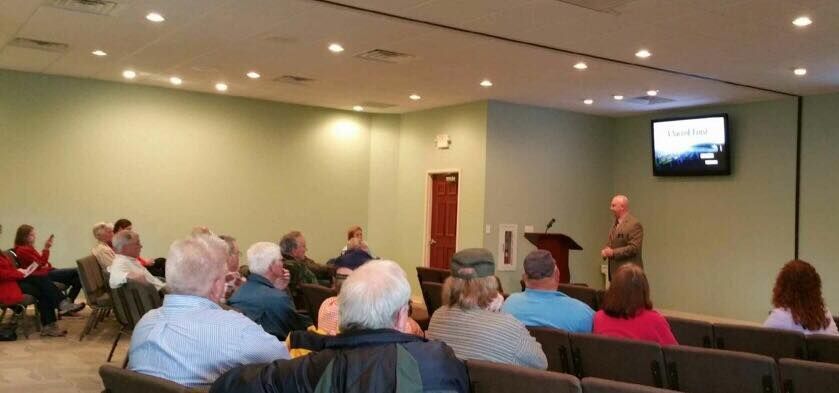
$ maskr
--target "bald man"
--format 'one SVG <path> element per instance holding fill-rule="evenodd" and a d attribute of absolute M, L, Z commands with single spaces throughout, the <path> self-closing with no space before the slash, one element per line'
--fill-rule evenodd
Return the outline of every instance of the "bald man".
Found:
<path fill-rule="evenodd" d="M 636 218 L 629 213 L 629 201 L 627 197 L 623 195 L 617 195 L 611 199 L 610 210 L 613 212 L 615 219 L 614 223 L 608 234 L 608 240 L 605 247 L 601 251 L 601 256 L 608 261 L 609 267 L 609 276 L 610 280 L 620 266 L 627 263 L 633 263 L 643 268 L 642 254 L 643 232 L 643 227 Z"/>

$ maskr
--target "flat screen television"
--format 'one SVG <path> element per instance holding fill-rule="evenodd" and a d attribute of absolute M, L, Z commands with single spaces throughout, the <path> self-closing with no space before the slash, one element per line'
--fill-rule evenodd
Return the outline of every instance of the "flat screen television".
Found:
<path fill-rule="evenodd" d="M 730 155 L 731 147 L 727 114 L 712 114 L 700 116 L 652 120 L 651 126 L 653 162 L 653 172 L 655 176 L 690 176 L 731 175 L 731 159 Z"/>

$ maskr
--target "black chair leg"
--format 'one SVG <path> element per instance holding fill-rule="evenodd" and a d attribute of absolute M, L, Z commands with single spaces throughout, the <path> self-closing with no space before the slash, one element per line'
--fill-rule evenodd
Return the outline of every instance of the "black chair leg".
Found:
<path fill-rule="evenodd" d="M 122 367 L 123 369 L 127 369 L 128 361 L 129 363 L 129 356 L 130 355 L 126 354 Z"/>
<path fill-rule="evenodd" d="M 111 360 L 116 347 L 120 339 L 122 334 L 122 330 L 120 329 L 114 341 L 106 362 L 110 362 Z"/>

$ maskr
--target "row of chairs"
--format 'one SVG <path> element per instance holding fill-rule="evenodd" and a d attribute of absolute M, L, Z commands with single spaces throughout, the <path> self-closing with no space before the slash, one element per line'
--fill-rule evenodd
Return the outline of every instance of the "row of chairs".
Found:
<path fill-rule="evenodd" d="M 716 323 L 673 317 L 666 317 L 679 344 L 698 347 L 722 349 L 759 354 L 777 359 L 784 358 L 791 358 L 839 364 L 839 337 L 824 335 L 805 335 L 799 332 L 755 326 Z"/>
<path fill-rule="evenodd" d="M 594 377 L 655 387 L 694 392 L 779 392 L 779 365 L 784 384 L 792 386 L 834 386 L 824 384 L 830 381 L 839 383 L 839 365 L 793 359 L 783 359 L 777 364 L 774 358 L 756 354 L 724 350 L 693 347 L 680 345 L 662 347 L 656 343 L 628 340 L 590 334 L 569 333 L 562 330 L 538 327 L 529 327 L 530 332 L 540 343 L 548 359 L 550 371 L 575 375 L 579 378 Z M 794 391 L 820 391 L 807 389 Z"/>

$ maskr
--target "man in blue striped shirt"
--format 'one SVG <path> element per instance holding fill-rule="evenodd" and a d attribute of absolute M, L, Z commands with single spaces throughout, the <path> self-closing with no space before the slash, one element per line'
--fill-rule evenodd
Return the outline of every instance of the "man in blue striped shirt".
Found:
<path fill-rule="evenodd" d="M 164 299 L 163 306 L 144 315 L 134 328 L 129 353 L 129 369 L 142 373 L 170 380 L 189 387 L 207 387 L 224 372 L 238 366 L 255 363 L 264 363 L 279 359 L 289 359 L 289 354 L 284 344 L 245 316 L 234 311 L 225 311 L 218 304 L 224 293 L 227 255 L 227 244 L 215 235 L 199 235 L 172 243 L 167 258 L 166 277 L 168 293 Z"/>

